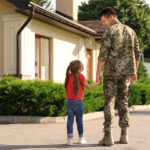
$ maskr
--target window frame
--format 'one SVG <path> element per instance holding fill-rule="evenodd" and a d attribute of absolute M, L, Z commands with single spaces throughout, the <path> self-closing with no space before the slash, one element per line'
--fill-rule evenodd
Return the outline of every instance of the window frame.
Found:
<path fill-rule="evenodd" d="M 50 74 L 50 58 L 51 52 L 50 54 L 51 49 L 51 45 L 50 47 L 51 42 L 51 38 L 49 37 L 37 34 L 35 34 L 35 40 L 38 39 L 39 39 L 39 59 L 38 57 L 39 61 L 39 67 L 38 65 L 39 69 L 38 67 L 39 71 L 38 74 L 39 72 L 39 77 L 35 77 L 36 81 L 37 80 L 47 81 L 47 79 L 43 80 L 41 79 L 42 75 L 42 38 L 50 40 L 49 41 L 49 79 L 48 79 L 49 81 L 51 77 Z"/>

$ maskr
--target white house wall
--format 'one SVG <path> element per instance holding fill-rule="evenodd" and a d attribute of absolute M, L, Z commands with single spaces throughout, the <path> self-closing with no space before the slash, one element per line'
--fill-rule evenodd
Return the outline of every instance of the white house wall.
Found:
<path fill-rule="evenodd" d="M 28 27 L 24 29 L 21 35 L 21 40 L 22 38 L 21 43 L 21 74 L 23 79 L 30 78 L 30 79 L 34 79 L 35 75 L 34 76 L 35 72 L 35 66 L 34 68 L 35 64 L 35 36 L 34 32 L 31 31 L 30 26 L 30 24 Z"/>
<path fill-rule="evenodd" d="M 0 78 L 2 78 L 4 74 L 4 27 L 3 16 L 7 14 L 13 14 L 17 12 L 14 12 L 14 7 L 11 3 L 6 0 L 0 0 Z"/>
<path fill-rule="evenodd" d="M 2 19 L 3 21 L 4 28 L 3 32 L 4 36 L 4 44 L 3 42 L 4 46 L 4 74 L 6 73 L 15 75 L 17 73 L 16 70 L 16 58 L 17 60 L 16 55 L 16 34 L 22 24 L 22 23 L 24 20 L 20 15 L 16 15 L 17 14 L 13 15 L 3 15 Z"/>
<path fill-rule="evenodd" d="M 59 39 L 56 39 L 55 37 L 54 42 L 54 59 L 53 64 L 54 62 L 53 74 L 54 72 L 53 76 L 53 80 L 56 82 L 60 82 L 64 81 L 66 69 L 70 62 L 71 61 L 77 59 L 78 59 L 78 47 L 77 42 L 78 42 L 76 38 L 76 40 L 71 42 L 67 41 L 63 41 Z M 73 40 L 72 38 L 71 40 Z"/>
<path fill-rule="evenodd" d="M 80 38 L 79 41 L 78 45 L 79 43 L 79 50 L 80 48 L 79 55 L 79 61 L 80 59 L 83 64 L 84 66 L 83 74 L 87 77 L 87 73 L 86 68 L 87 64 L 86 51 L 85 42 L 85 38 Z"/>
<path fill-rule="evenodd" d="M 31 31 L 36 34 L 39 35 L 48 37 L 53 40 L 53 45 L 50 51 L 53 51 L 49 53 L 52 55 L 53 60 L 52 64 L 53 68 L 52 73 L 52 80 L 55 82 L 64 82 L 66 69 L 69 64 L 72 60 L 78 59 L 81 60 L 85 67 L 87 65 L 86 50 L 88 48 L 93 50 L 93 61 L 94 59 L 93 68 L 94 68 L 93 73 L 93 79 L 95 79 L 96 69 L 95 70 L 97 63 L 97 58 L 99 46 L 94 40 L 95 39 L 89 39 L 75 34 L 67 31 L 48 24 L 43 23 L 37 20 L 33 19 L 31 25 Z M 86 67 L 85 70 L 84 69 L 83 74 L 87 77 L 86 71 Z"/>

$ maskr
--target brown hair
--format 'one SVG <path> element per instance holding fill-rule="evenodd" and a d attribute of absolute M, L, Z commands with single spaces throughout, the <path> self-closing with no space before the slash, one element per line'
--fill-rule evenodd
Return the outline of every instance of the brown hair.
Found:
<path fill-rule="evenodd" d="M 100 14 L 100 17 L 104 16 L 109 17 L 111 15 L 115 16 L 116 18 L 117 15 L 115 10 L 111 7 L 107 7 L 103 9 Z"/>
<path fill-rule="evenodd" d="M 70 62 L 69 66 L 67 67 L 66 74 L 65 82 L 64 85 L 66 90 L 67 88 L 67 86 L 69 78 L 70 73 L 74 75 L 74 81 L 73 86 L 74 84 L 74 90 L 77 97 L 79 90 L 79 83 L 78 72 L 81 67 L 81 61 L 77 60 L 73 60 L 75 61 Z"/>

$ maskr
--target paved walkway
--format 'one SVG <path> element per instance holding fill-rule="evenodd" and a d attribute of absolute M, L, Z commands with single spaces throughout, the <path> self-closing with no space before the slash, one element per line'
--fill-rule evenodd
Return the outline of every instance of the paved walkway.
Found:
<path fill-rule="evenodd" d="M 138 111 L 130 114 L 130 122 L 129 135 L 129 139 L 130 143 L 128 144 L 121 144 L 117 141 L 119 141 L 120 133 L 120 129 L 118 126 L 118 117 L 115 118 L 114 126 L 115 124 L 114 133 L 115 145 L 111 147 L 109 147 L 101 146 L 97 144 L 99 140 L 103 137 L 102 128 L 103 130 L 103 118 L 94 120 L 84 121 L 84 125 L 85 137 L 87 140 L 87 144 L 85 145 L 81 145 L 77 144 L 78 138 L 76 127 L 76 123 L 74 126 L 74 140 L 75 144 L 72 146 L 67 146 L 64 144 L 66 141 L 66 124 L 64 123 L 52 124 L 16 124 L 0 125 L 0 150 L 57 150 L 61 150 L 65 149 L 70 150 L 84 150 L 82 149 L 89 150 L 150 150 L 150 110 L 146 110 L 142 111 Z"/>

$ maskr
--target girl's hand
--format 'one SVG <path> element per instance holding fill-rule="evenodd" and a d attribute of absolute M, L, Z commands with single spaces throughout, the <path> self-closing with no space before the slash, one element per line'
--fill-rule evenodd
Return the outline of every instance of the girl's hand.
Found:
<path fill-rule="evenodd" d="M 137 75 L 135 74 L 133 75 L 131 75 L 130 78 L 130 84 L 134 84 L 132 83 L 136 82 L 137 78 Z"/>
<path fill-rule="evenodd" d="M 95 83 L 97 83 L 97 85 L 101 85 L 101 81 L 99 80 Z"/>
<path fill-rule="evenodd" d="M 100 79 L 96 82 L 98 84 L 96 85 L 101 85 L 101 79 Z"/>
<path fill-rule="evenodd" d="M 99 83 L 100 81 L 99 85 L 101 85 L 102 81 L 102 76 L 99 77 Z"/>

